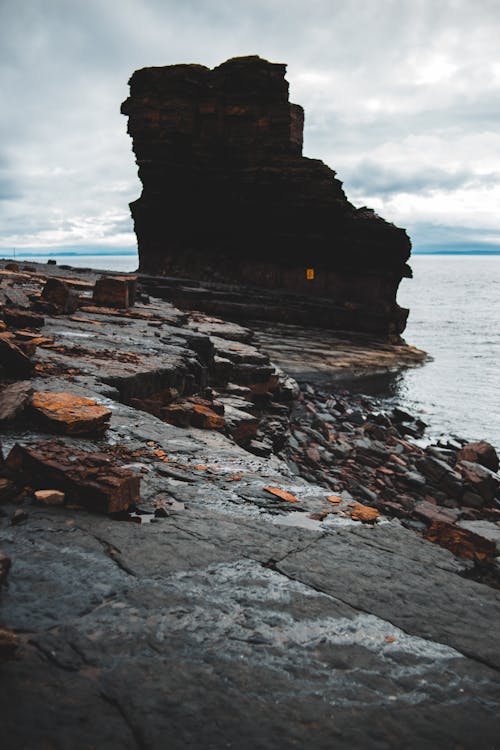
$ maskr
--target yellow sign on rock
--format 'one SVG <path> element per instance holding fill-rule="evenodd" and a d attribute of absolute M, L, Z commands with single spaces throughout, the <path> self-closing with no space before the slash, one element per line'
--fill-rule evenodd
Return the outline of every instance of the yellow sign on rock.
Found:
<path fill-rule="evenodd" d="M 306 271 L 306 276 L 307 280 L 314 280 L 315 276 L 315 273 L 313 268 L 307 268 Z"/>

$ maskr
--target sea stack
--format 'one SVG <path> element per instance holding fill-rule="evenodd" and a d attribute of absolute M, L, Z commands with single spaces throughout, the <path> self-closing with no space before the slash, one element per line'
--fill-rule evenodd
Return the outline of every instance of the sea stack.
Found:
<path fill-rule="evenodd" d="M 412 245 L 405 231 L 384 220 L 367 207 L 355 208 L 347 199 L 335 172 L 321 161 L 302 156 L 304 113 L 301 106 L 289 102 L 286 65 L 269 62 L 257 56 L 233 58 L 212 69 L 196 63 L 144 68 L 135 72 L 130 79 L 130 96 L 122 105 L 121 112 L 129 117 L 128 125 L 143 187 L 141 197 L 130 205 L 137 237 L 141 272 L 196 279 L 207 285 L 226 283 L 255 290 L 247 293 L 251 302 L 256 290 L 271 290 L 278 304 L 261 305 L 262 315 L 282 320 L 370 333 L 382 337 L 398 335 L 404 330 L 408 311 L 397 306 L 396 293 L 402 277 L 412 275 L 407 263 Z"/>

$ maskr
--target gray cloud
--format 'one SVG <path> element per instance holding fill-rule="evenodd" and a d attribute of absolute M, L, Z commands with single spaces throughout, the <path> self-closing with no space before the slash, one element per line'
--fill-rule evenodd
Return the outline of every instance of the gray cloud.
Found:
<path fill-rule="evenodd" d="M 453 196 L 467 194 L 462 225 L 477 232 L 479 193 L 498 189 L 495 176 L 500 173 L 500 96 L 500 68 L 497 35 L 500 10 L 497 0 L 418 0 L 351 0 L 347 3 L 334 0 L 255 0 L 246 3 L 230 0 L 94 0 L 78 3 L 65 0 L 4 0 L 0 5 L 0 81 L 4 116 L 0 124 L 0 188 L 4 197 L 0 204 L 0 243 L 29 245 L 100 244 L 135 245 L 127 204 L 141 193 L 124 118 L 119 115 L 119 104 L 127 95 L 127 80 L 136 67 L 198 61 L 213 66 L 230 56 L 257 53 L 269 59 L 288 63 L 291 98 L 306 107 L 305 154 L 322 159 L 337 171 L 351 199 L 374 203 L 377 210 L 391 220 L 411 226 L 415 244 L 420 243 L 424 226 L 442 226 L 446 237 Z M 397 197 L 409 193 L 419 202 L 418 216 Z M 427 220 L 422 197 L 436 196 Z"/>

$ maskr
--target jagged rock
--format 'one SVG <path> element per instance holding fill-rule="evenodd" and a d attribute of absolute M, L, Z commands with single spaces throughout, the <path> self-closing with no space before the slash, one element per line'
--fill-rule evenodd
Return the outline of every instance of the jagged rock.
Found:
<path fill-rule="evenodd" d="M 66 282 L 55 277 L 49 277 L 41 293 L 41 299 L 45 302 L 52 304 L 57 312 L 70 314 L 76 311 L 79 305 L 79 297 L 69 286 Z"/>
<path fill-rule="evenodd" d="M 123 467 L 104 453 L 94 453 L 81 451 L 73 447 L 69 447 L 57 441 L 48 441 L 29 446 L 14 445 L 6 460 L 7 466 L 23 481 L 29 481 L 30 485 L 36 489 L 44 489 L 48 486 L 53 487 L 64 493 L 67 503 L 76 503 L 90 509 L 110 513 L 124 511 L 139 501 L 139 488 L 140 478 L 133 472 Z"/>
<path fill-rule="evenodd" d="M 228 433 L 229 433 L 236 443 L 244 445 L 256 436 L 259 424 L 259 420 L 254 416 L 225 402 L 224 407 L 224 417 Z"/>
<path fill-rule="evenodd" d="M 111 415 L 111 410 L 99 405 L 95 401 L 63 392 L 35 392 L 32 398 L 31 406 L 35 414 L 49 427 L 55 431 L 70 434 L 94 434 L 103 432 L 107 429 Z"/>
<path fill-rule="evenodd" d="M 29 402 L 33 393 L 33 389 L 30 381 L 20 381 L 11 384 L 0 386 L 0 422 L 13 420 L 22 412 Z"/>
<path fill-rule="evenodd" d="M 135 304 L 137 278 L 132 276 L 104 276 L 96 281 L 93 294 L 93 300 L 96 305 L 115 308 L 127 308 Z"/>
<path fill-rule="evenodd" d="M 500 486 L 499 476 L 481 464 L 463 460 L 457 464 L 457 468 L 461 473 L 465 481 L 469 484 L 473 491 L 480 495 L 486 502 L 491 502 L 495 496 Z"/>
<path fill-rule="evenodd" d="M 25 378 L 30 377 L 33 371 L 33 365 L 31 361 L 15 343 L 11 339 L 7 333 L 0 333 L 0 367 L 3 367 L 8 376 Z"/>
<path fill-rule="evenodd" d="M 461 461 L 463 460 L 475 463 L 479 463 L 492 471 L 497 472 L 499 468 L 499 458 L 493 446 L 489 443 L 485 441 L 481 441 L 473 443 L 468 443 L 459 450 L 457 454 L 457 461 Z"/>
<path fill-rule="evenodd" d="M 183 277 L 264 287 L 301 294 L 300 301 L 289 294 L 278 302 L 268 297 L 263 305 L 253 292 L 240 295 L 231 288 L 223 289 L 216 300 L 210 290 L 191 287 L 191 308 L 241 317 L 272 318 L 290 322 L 295 318 L 319 326 L 368 331 L 383 335 L 399 333 L 404 329 L 407 312 L 396 305 L 396 292 L 401 278 L 411 273 L 406 263 L 410 253 L 410 241 L 404 231 L 387 222 L 365 207 L 356 209 L 347 199 L 334 172 L 319 160 L 302 157 L 303 108 L 289 102 L 285 65 L 271 63 L 256 56 L 231 59 L 211 70 L 201 65 L 175 65 L 137 70 L 130 80 L 130 96 L 122 105 L 122 113 L 129 116 L 128 131 L 132 137 L 143 188 L 141 197 L 131 205 L 139 247 L 140 271 Z"/>

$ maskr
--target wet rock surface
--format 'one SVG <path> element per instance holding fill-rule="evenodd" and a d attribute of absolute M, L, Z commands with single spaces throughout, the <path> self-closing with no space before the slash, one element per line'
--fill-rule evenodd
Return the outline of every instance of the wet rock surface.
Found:
<path fill-rule="evenodd" d="M 158 298 L 125 309 L 98 307 L 91 302 L 93 274 L 82 275 L 80 308 L 73 314 L 47 313 L 43 329 L 24 333 L 26 341 L 40 340 L 30 355 L 33 391 L 64 392 L 91 399 L 112 413 L 104 434 L 52 436 L 27 407 L 2 424 L 3 461 L 0 482 L 0 550 L 5 561 L 0 600 L 0 682 L 2 694 L 2 744 L 9 748 L 215 748 L 230 746 L 246 748 L 459 748 L 496 747 L 500 729 L 498 631 L 500 599 L 495 572 L 498 565 L 498 475 L 478 459 L 490 454 L 451 440 L 449 445 L 425 445 L 423 425 L 403 410 L 383 411 L 374 400 L 323 391 L 317 386 L 301 387 L 271 363 L 249 328 L 180 311 Z M 135 493 L 122 513 L 104 503 L 89 513 L 89 487 L 110 478 L 114 466 L 117 481 L 131 480 Z M 166 420 L 162 409 L 188 405 L 207 408 L 225 424 L 178 427 Z M 4 278 L 0 291 L 17 284 L 30 296 L 42 291 L 49 270 L 37 267 L 31 276 L 21 269 Z M 50 273 L 74 279 L 75 270 L 50 267 Z M 61 505 L 43 502 L 57 491 Z"/>

